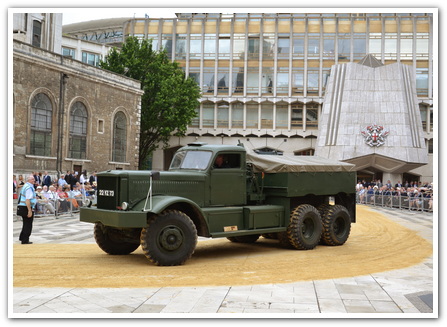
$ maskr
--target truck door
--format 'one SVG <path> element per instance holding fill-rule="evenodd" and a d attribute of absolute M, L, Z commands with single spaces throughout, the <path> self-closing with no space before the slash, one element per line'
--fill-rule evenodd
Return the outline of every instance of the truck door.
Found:
<path fill-rule="evenodd" d="M 219 153 L 216 157 L 210 172 L 211 177 L 210 180 L 210 205 L 244 205 L 246 201 L 246 196 L 245 159 L 243 162 L 241 153 Z"/>

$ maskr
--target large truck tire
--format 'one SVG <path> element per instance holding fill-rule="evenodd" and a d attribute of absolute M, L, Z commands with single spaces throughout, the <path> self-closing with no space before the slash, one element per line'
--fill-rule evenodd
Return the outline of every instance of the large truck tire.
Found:
<path fill-rule="evenodd" d="M 291 244 L 295 249 L 308 250 L 315 248 L 319 243 L 322 233 L 322 229 L 323 229 L 320 215 L 318 211 L 314 206 L 307 204 L 297 206 L 292 212 L 289 225 L 287 231 L 287 235 Z"/>
<path fill-rule="evenodd" d="M 260 236 L 259 234 L 255 234 L 251 235 L 237 236 L 228 237 L 226 238 L 232 242 L 241 243 L 253 243 L 257 241 Z"/>
<path fill-rule="evenodd" d="M 343 245 L 347 240 L 349 236 L 351 228 L 351 219 L 348 210 L 344 206 L 338 205 L 333 205 L 328 208 L 325 213 L 322 217 L 323 231 L 322 236 L 322 243 L 332 246 L 336 246 Z"/>
<path fill-rule="evenodd" d="M 173 266 L 182 264 L 191 257 L 194 252 L 197 242 L 197 230 L 192 220 L 185 213 L 175 210 L 167 210 L 153 217 L 149 222 L 147 227 L 142 229 L 141 233 L 140 242 L 145 256 L 153 263 L 160 266 Z"/>
<path fill-rule="evenodd" d="M 94 228 L 94 238 L 98 246 L 105 252 L 112 255 L 126 255 L 131 253 L 137 249 L 141 245 L 137 242 L 131 242 L 125 241 L 124 236 L 121 230 L 113 227 L 105 226 L 101 223 L 95 223 Z"/>

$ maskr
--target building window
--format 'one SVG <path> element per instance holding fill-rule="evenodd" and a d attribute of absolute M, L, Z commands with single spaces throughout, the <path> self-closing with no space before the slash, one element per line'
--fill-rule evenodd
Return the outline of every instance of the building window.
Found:
<path fill-rule="evenodd" d="M 36 20 L 33 20 L 33 28 L 32 41 L 32 45 L 36 47 L 40 47 L 41 46 L 42 28 L 42 23 Z"/>
<path fill-rule="evenodd" d="M 319 71 L 316 69 L 310 69 L 308 70 L 307 79 L 307 84 L 308 82 L 307 89 L 307 93 L 318 93 L 319 87 Z"/>
<path fill-rule="evenodd" d="M 215 75 L 214 71 L 214 67 L 204 67 L 203 72 L 203 83 L 202 92 L 207 93 L 213 93 L 214 91 L 214 75 Z"/>
<path fill-rule="evenodd" d="M 200 67 L 190 67 L 189 72 L 189 77 L 193 79 L 194 79 L 198 86 L 199 84 L 200 86 Z"/>
<path fill-rule="evenodd" d="M 165 50 L 167 53 L 168 58 L 171 58 L 172 56 L 172 34 L 162 34 L 161 45 L 162 50 Z M 190 51 L 191 53 L 191 50 Z"/>
<path fill-rule="evenodd" d="M 263 59 L 273 59 L 274 55 L 275 43 L 275 35 L 272 33 L 264 33 L 263 38 L 262 48 L 263 54 Z"/>
<path fill-rule="evenodd" d="M 31 105 L 31 124 L 30 147 L 30 154 L 34 155 L 47 156 L 51 156 L 52 120 L 52 107 L 50 99 L 44 93 L 38 93 L 33 99 Z"/>
<path fill-rule="evenodd" d="M 295 68 L 295 66 L 292 70 L 292 84 L 293 92 L 291 93 L 296 93 L 303 94 L 304 90 L 304 69 L 302 68 Z"/>
<path fill-rule="evenodd" d="M 246 90 L 247 88 L 247 93 L 253 94 L 253 93 L 257 94 L 259 91 L 259 68 L 257 67 L 248 67 L 247 70 L 247 85 Z"/>
<path fill-rule="evenodd" d="M 272 129 L 273 127 L 273 104 L 270 102 L 266 102 L 261 104 L 261 128 L 264 129 Z"/>
<path fill-rule="evenodd" d="M 261 80 L 262 93 L 266 93 L 270 94 L 273 93 L 273 83 L 274 78 L 273 73 L 274 75 L 274 71 L 273 67 L 263 67 L 262 70 L 262 82 Z"/>
<path fill-rule="evenodd" d="M 216 35 L 214 34 L 205 34 L 204 43 L 204 59 L 214 59 L 216 54 Z"/>
<path fill-rule="evenodd" d="M 77 159 L 86 159 L 86 150 L 87 128 L 87 123 L 88 119 L 87 112 L 86 108 L 84 104 L 80 102 L 75 102 L 71 109 L 70 116 L 70 129 L 69 152 L 69 157 Z"/>
<path fill-rule="evenodd" d="M 277 93 L 280 94 L 287 94 L 289 89 L 289 71 L 288 67 L 278 67 L 277 78 L 276 77 L 277 85 Z"/>
<path fill-rule="evenodd" d="M 101 55 L 87 52 L 82 52 L 82 62 L 86 63 L 93 66 L 99 66 L 100 60 L 100 56 Z"/>
<path fill-rule="evenodd" d="M 296 34 L 295 36 L 294 34 L 293 45 L 293 58 L 296 59 L 303 59 L 304 57 L 304 52 L 305 38 L 304 34 Z"/>
<path fill-rule="evenodd" d="M 248 42 L 248 53 L 249 59 L 259 59 L 260 49 L 260 41 L 259 37 L 249 37 Z"/>
<path fill-rule="evenodd" d="M 283 103 L 279 104 L 279 102 L 276 106 L 276 129 L 287 129 L 288 127 L 288 105 L 287 103 Z"/>
<path fill-rule="evenodd" d="M 176 36 L 175 59 L 186 59 L 186 54 L 187 50 L 186 43 L 186 34 L 177 34 Z"/>
<path fill-rule="evenodd" d="M 242 60 L 244 59 L 245 51 L 245 34 L 234 34 L 233 39 L 233 59 L 237 59 Z"/>
<path fill-rule="evenodd" d="M 243 103 L 239 102 L 235 102 L 237 103 L 232 104 L 232 117 L 231 115 L 232 123 L 232 128 L 243 128 L 243 113 L 244 107 Z"/>
<path fill-rule="evenodd" d="M 190 37 L 190 46 L 189 51 L 190 59 L 200 59 L 202 55 L 202 42 L 201 35 L 199 34 L 191 34 Z"/>
<path fill-rule="evenodd" d="M 419 108 L 421 116 L 422 126 L 424 131 L 428 130 L 427 129 L 427 116 L 428 112 L 427 110 L 427 106 L 422 104 L 419 104 Z"/>
<path fill-rule="evenodd" d="M 309 33 L 308 38 L 308 57 L 311 58 L 318 58 L 320 53 L 320 34 L 314 33 Z"/>
<path fill-rule="evenodd" d="M 207 128 L 211 127 L 212 129 L 214 126 L 214 104 L 210 102 L 207 102 L 202 105 L 202 127 Z"/>
<path fill-rule="evenodd" d="M 295 157 L 296 156 L 313 156 L 314 154 L 314 149 L 307 149 L 305 150 L 294 152 Z"/>
<path fill-rule="evenodd" d="M 283 58 L 281 59 L 288 58 L 289 58 L 290 48 L 290 39 L 287 37 L 279 37 L 278 40 L 278 58 Z"/>
<path fill-rule="evenodd" d="M 229 84 L 229 67 L 219 67 L 218 70 L 218 76 L 217 74 L 218 82 L 217 86 L 218 90 L 218 93 L 221 94 L 228 94 Z"/>
<path fill-rule="evenodd" d="M 112 161 L 117 162 L 126 162 L 127 142 L 127 120 L 125 115 L 123 112 L 119 112 L 114 116 L 113 127 L 113 134 L 112 157 Z"/>
<path fill-rule="evenodd" d="M 431 140 L 427 140 L 427 146 L 428 152 L 429 154 L 433 154 L 433 139 L 429 139 Z"/>
<path fill-rule="evenodd" d="M 237 93 L 240 94 L 244 92 L 244 68 L 242 67 L 233 67 L 232 75 L 232 79 L 233 93 Z"/>
<path fill-rule="evenodd" d="M 246 117 L 246 127 L 247 129 L 256 128 L 254 129 L 258 128 L 258 104 L 256 103 L 254 104 L 247 104 L 246 109 L 247 110 Z"/>
<path fill-rule="evenodd" d="M 353 38 L 353 52 L 354 60 L 358 59 L 362 59 L 366 54 L 366 37 L 364 33 L 354 33 Z"/>
<path fill-rule="evenodd" d="M 417 68 L 416 71 L 416 83 L 417 95 L 420 96 L 427 96 L 428 94 L 428 69 L 424 68 Z"/>
<path fill-rule="evenodd" d="M 303 126 L 303 104 L 301 103 L 295 103 L 297 104 L 292 104 L 291 121 L 291 125 L 293 129 L 302 128 Z"/>
<path fill-rule="evenodd" d="M 63 47 L 62 50 L 62 55 L 68 57 L 72 57 L 70 58 L 75 59 L 75 49 L 67 48 Z"/>
<path fill-rule="evenodd" d="M 310 103 L 306 105 L 306 127 L 309 128 L 317 128 L 318 126 L 318 107 L 319 107 L 318 103 Z"/>
<path fill-rule="evenodd" d="M 230 55 L 230 36 L 222 37 L 222 34 L 219 38 L 218 42 L 219 50 L 219 59 L 229 59 Z"/>
<path fill-rule="evenodd" d="M 217 127 L 220 128 L 228 128 L 229 120 L 229 107 L 228 103 L 224 102 L 218 104 L 217 113 Z"/>

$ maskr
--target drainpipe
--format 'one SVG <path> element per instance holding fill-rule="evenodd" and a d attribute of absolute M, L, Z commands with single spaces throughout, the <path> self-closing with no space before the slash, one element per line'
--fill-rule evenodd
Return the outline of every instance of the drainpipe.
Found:
<path fill-rule="evenodd" d="M 63 138 L 63 133 L 65 129 L 63 128 L 64 116 L 64 108 L 65 86 L 69 77 L 64 73 L 60 72 L 60 88 L 58 117 L 58 121 L 57 150 L 56 169 L 58 173 L 58 177 L 60 177 L 62 173 L 62 164 L 63 142 L 62 144 Z"/>

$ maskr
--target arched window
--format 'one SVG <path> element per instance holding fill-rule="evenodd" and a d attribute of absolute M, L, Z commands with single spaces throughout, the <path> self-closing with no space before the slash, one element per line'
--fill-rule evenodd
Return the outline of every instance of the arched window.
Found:
<path fill-rule="evenodd" d="M 70 130 L 69 153 L 69 157 L 79 159 L 86 159 L 86 151 L 87 129 L 87 123 L 88 119 L 87 110 L 84 104 L 80 102 L 73 103 L 70 113 Z"/>
<path fill-rule="evenodd" d="M 127 120 L 125 114 L 122 112 L 118 112 L 115 116 L 113 123 L 113 136 L 112 157 L 112 161 L 119 162 L 126 162 L 127 140 Z"/>
<path fill-rule="evenodd" d="M 52 120 L 52 105 L 50 99 L 44 93 L 39 93 L 32 99 L 31 108 L 31 124 L 30 147 L 30 154 L 34 155 L 47 156 L 51 155 Z"/>

